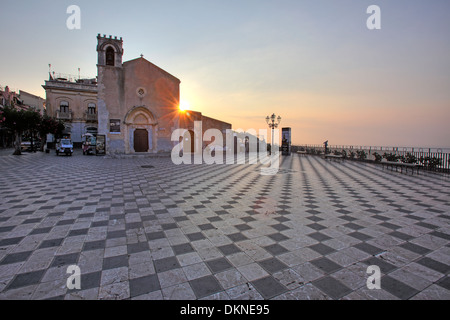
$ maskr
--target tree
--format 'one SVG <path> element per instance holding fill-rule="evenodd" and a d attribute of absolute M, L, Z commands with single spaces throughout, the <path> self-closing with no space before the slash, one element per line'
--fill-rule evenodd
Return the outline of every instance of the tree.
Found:
<path fill-rule="evenodd" d="M 29 131 L 32 137 L 35 136 L 41 122 L 41 117 L 40 113 L 32 109 L 24 110 L 20 109 L 16 109 L 14 105 L 4 107 L 3 113 L 4 117 L 3 126 L 12 132 L 15 138 L 14 144 L 15 150 L 13 155 L 21 155 L 21 151 L 22 135 L 27 131 Z"/>
<path fill-rule="evenodd" d="M 11 131 L 14 135 L 15 139 L 14 144 L 15 150 L 13 154 L 16 155 L 21 155 L 21 140 L 22 134 L 26 129 L 25 115 L 23 110 L 18 110 L 13 106 L 5 106 L 4 109 L 4 115 L 5 119 L 3 122 L 4 127 Z"/>
<path fill-rule="evenodd" d="M 43 150 L 47 140 L 47 134 L 51 134 L 55 135 L 56 138 L 60 137 L 65 128 L 64 123 L 64 122 L 60 120 L 58 121 L 46 115 L 44 115 L 41 119 L 41 120 L 40 124 L 38 128 L 39 134 L 42 140 L 41 149 L 42 152 Z"/>

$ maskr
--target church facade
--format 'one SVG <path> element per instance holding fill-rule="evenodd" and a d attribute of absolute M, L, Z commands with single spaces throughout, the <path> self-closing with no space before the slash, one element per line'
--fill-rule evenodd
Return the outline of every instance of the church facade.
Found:
<path fill-rule="evenodd" d="M 98 113 L 98 135 L 106 135 L 106 152 L 110 154 L 133 153 L 143 153 L 170 152 L 173 147 L 171 140 L 171 133 L 178 127 L 180 88 L 180 80 L 142 57 L 122 63 L 123 49 L 123 40 L 115 38 L 98 35 L 98 44 L 97 48 L 98 56 L 98 93 L 97 97 Z"/>

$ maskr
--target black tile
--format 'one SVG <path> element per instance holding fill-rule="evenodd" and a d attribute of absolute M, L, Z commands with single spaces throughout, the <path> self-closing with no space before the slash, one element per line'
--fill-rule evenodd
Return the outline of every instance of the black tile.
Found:
<path fill-rule="evenodd" d="M 149 251 L 149 247 L 148 242 L 137 242 L 139 243 L 128 244 L 127 247 L 127 252 L 129 255 L 131 254 L 140 252 L 145 251 Z"/>
<path fill-rule="evenodd" d="M 268 237 L 275 241 L 279 242 L 284 241 L 289 239 L 289 237 L 288 237 L 283 234 L 279 233 L 275 233 L 275 234 L 268 235 Z"/>
<path fill-rule="evenodd" d="M 223 221 L 223 219 L 217 216 L 213 217 L 211 217 L 207 219 L 211 222 Z"/>
<path fill-rule="evenodd" d="M 319 232 L 315 232 L 307 235 L 308 236 L 315 240 L 320 242 L 325 241 L 332 239 L 332 238 L 324 234 Z"/>
<path fill-rule="evenodd" d="M 306 218 L 308 219 L 315 222 L 323 221 L 324 219 L 321 218 L 317 216 L 311 216 Z"/>
<path fill-rule="evenodd" d="M 36 284 L 38 284 L 44 275 L 46 271 L 47 270 L 38 270 L 40 271 L 28 272 L 30 273 L 17 274 L 14 278 L 12 282 L 7 286 L 7 290 L 19 288 Z"/>
<path fill-rule="evenodd" d="M 70 254 L 62 255 L 58 255 L 54 257 L 52 263 L 50 267 L 57 267 L 73 265 L 77 264 L 77 263 L 80 253 L 72 253 Z"/>
<path fill-rule="evenodd" d="M 68 237 L 74 236 L 87 235 L 87 234 L 89 230 L 87 227 L 86 229 L 82 229 L 72 230 L 69 232 Z"/>
<path fill-rule="evenodd" d="M 414 238 L 414 237 L 404 233 L 397 231 L 393 231 L 395 232 L 387 233 L 390 235 L 394 237 L 398 238 L 402 240 L 408 241 Z"/>
<path fill-rule="evenodd" d="M 165 232 L 160 231 L 156 231 L 158 232 L 147 233 L 147 238 L 149 241 L 154 240 L 161 239 L 166 237 L 164 233 Z"/>
<path fill-rule="evenodd" d="M 24 237 L 16 237 L 14 238 L 9 238 L 0 240 L 0 247 L 5 246 L 18 244 Z"/>
<path fill-rule="evenodd" d="M 197 233 L 187 234 L 187 238 L 191 241 L 196 241 L 206 239 L 206 237 L 200 232 Z"/>
<path fill-rule="evenodd" d="M 75 221 L 75 219 L 68 219 L 70 220 L 65 220 L 57 221 L 59 222 L 55 225 L 59 226 L 66 225 L 70 225 L 74 223 Z"/>
<path fill-rule="evenodd" d="M 333 299 L 337 300 L 351 293 L 352 291 L 351 289 L 346 286 L 336 279 L 330 276 L 326 276 L 326 277 L 321 278 L 312 282 L 312 284 L 323 292 L 327 295 Z"/>
<path fill-rule="evenodd" d="M 430 229 L 437 229 L 440 227 L 435 225 L 434 225 L 423 222 L 420 222 L 416 223 L 416 225 L 424 227 Z"/>
<path fill-rule="evenodd" d="M 288 266 L 283 263 L 279 260 L 275 258 L 271 258 L 261 261 L 259 261 L 258 264 L 271 274 L 273 274 L 277 272 L 288 268 Z"/>
<path fill-rule="evenodd" d="M 100 249 L 104 249 L 106 245 L 106 241 L 104 240 L 97 240 L 99 241 L 85 242 L 83 247 L 83 251 L 87 251 Z"/>
<path fill-rule="evenodd" d="M 117 238 L 126 237 L 126 233 L 125 230 L 117 230 L 115 231 L 111 231 L 107 232 L 107 239 L 113 239 Z"/>
<path fill-rule="evenodd" d="M 42 221 L 42 218 L 31 218 L 33 219 L 28 219 L 23 222 L 23 224 L 40 223 L 38 222 Z"/>
<path fill-rule="evenodd" d="M 166 258 L 165 258 L 157 260 L 154 261 L 156 272 L 163 272 L 175 269 L 180 267 L 178 260 L 177 261 L 176 257 L 168 257 Z"/>
<path fill-rule="evenodd" d="M 449 234 L 441 233 L 443 232 L 434 231 L 428 234 L 447 240 L 450 240 L 450 236 Z"/>
<path fill-rule="evenodd" d="M 86 290 L 100 287 L 101 281 L 101 277 L 102 271 L 98 271 L 96 272 L 89 273 L 85 274 L 83 272 L 80 279 L 81 283 L 81 289 L 79 290 L 75 289 L 74 291 Z M 72 290 L 68 291 L 72 292 Z"/>
<path fill-rule="evenodd" d="M 169 223 L 165 224 L 161 224 L 162 229 L 165 230 L 170 230 L 178 228 L 177 224 L 175 223 Z"/>
<path fill-rule="evenodd" d="M 32 253 L 32 251 L 27 251 L 29 252 L 24 252 L 14 253 L 8 254 L 0 263 L 0 265 L 13 264 L 13 263 L 22 262 L 26 261 Z"/>
<path fill-rule="evenodd" d="M 205 277 L 196 279 L 189 282 L 194 293 L 198 299 L 200 299 L 211 295 L 221 291 L 223 290 L 216 278 L 213 276 L 207 276 Z"/>
<path fill-rule="evenodd" d="M 42 242 L 39 247 L 39 249 L 54 247 L 60 246 L 64 240 L 64 238 L 59 238 L 61 239 L 51 239 L 42 241 Z"/>
<path fill-rule="evenodd" d="M 235 225 L 234 227 L 240 231 L 242 231 L 240 232 L 248 230 L 253 229 L 246 224 L 241 224 L 239 225 Z"/>
<path fill-rule="evenodd" d="M 326 276 L 326 277 L 321 278 L 312 282 L 313 285 L 318 288 L 327 295 L 331 298 L 336 300 L 340 299 L 344 297 L 352 292 L 352 290 L 342 283 L 334 278 L 330 276 Z"/>
<path fill-rule="evenodd" d="M 241 252 L 241 251 L 237 246 L 233 244 L 228 244 L 230 245 L 219 246 L 218 248 L 226 257 L 226 255 L 230 255 L 236 253 Z"/>
<path fill-rule="evenodd" d="M 388 221 L 392 219 L 390 218 L 385 216 L 379 215 L 374 215 L 371 217 L 382 221 Z"/>
<path fill-rule="evenodd" d="M 275 225 L 271 225 L 269 226 L 280 232 L 283 231 L 291 229 L 285 225 L 281 223 Z"/>
<path fill-rule="evenodd" d="M 143 222 L 133 222 L 131 223 L 126 223 L 126 230 L 134 229 L 138 229 L 143 228 Z"/>
<path fill-rule="evenodd" d="M 223 258 L 219 258 L 214 260 L 208 261 L 206 263 L 210 269 L 213 273 L 218 273 L 226 270 L 232 268 L 232 266 L 228 261 L 227 259 Z"/>
<path fill-rule="evenodd" d="M 341 266 L 336 263 L 325 257 L 322 257 L 311 261 L 311 265 L 312 264 L 321 270 L 322 270 L 327 273 L 332 273 L 342 268 Z"/>
<path fill-rule="evenodd" d="M 332 248 L 321 243 L 320 243 L 318 244 L 317 244 L 309 246 L 309 248 L 319 253 L 319 254 L 326 255 L 336 251 L 336 250 Z"/>
<path fill-rule="evenodd" d="M 130 291 L 130 296 L 131 298 L 159 290 L 160 290 L 160 284 L 157 275 L 153 274 L 148 276 L 143 277 L 134 279 L 130 279 L 129 283 Z"/>
<path fill-rule="evenodd" d="M 92 222 L 91 227 L 103 227 L 108 226 L 109 222 L 108 220 L 103 220 L 105 221 L 98 221 Z"/>
<path fill-rule="evenodd" d="M 203 231 L 214 229 L 216 229 L 212 224 L 208 223 L 206 224 L 202 224 L 197 226 Z"/>
<path fill-rule="evenodd" d="M 384 251 L 384 250 L 372 245 L 371 245 L 364 242 L 354 245 L 355 249 L 356 248 L 371 255 L 376 255 Z"/>
<path fill-rule="evenodd" d="M 381 279 L 381 288 L 386 291 L 392 294 L 400 299 L 405 300 L 410 298 L 419 292 L 419 291 L 400 281 L 389 276 L 383 276 Z"/>
<path fill-rule="evenodd" d="M 435 283 L 438 285 L 450 291 L 450 276 L 447 275 L 437 282 Z"/>
<path fill-rule="evenodd" d="M 234 242 L 237 242 L 247 240 L 248 238 L 241 233 L 239 232 L 240 233 L 236 233 L 228 235 L 227 236 L 228 238 Z"/>
<path fill-rule="evenodd" d="M 120 255 L 122 256 L 117 256 L 105 258 L 103 260 L 103 270 L 112 269 L 122 267 L 128 267 L 128 255 Z"/>
<path fill-rule="evenodd" d="M 175 255 L 179 255 L 187 253 L 194 252 L 195 251 L 193 247 L 188 243 L 183 243 L 185 244 L 174 245 L 172 248 L 175 254 Z"/>
<path fill-rule="evenodd" d="M 279 295 L 282 294 L 288 290 L 271 276 L 267 276 L 269 277 L 262 278 L 255 281 L 250 282 L 256 289 L 263 297 L 263 298 L 267 300 Z"/>
<path fill-rule="evenodd" d="M 33 235 L 40 234 L 49 233 L 51 231 L 52 227 L 46 227 L 44 228 L 37 228 L 31 231 L 29 235 Z"/>
<path fill-rule="evenodd" d="M 387 222 L 384 222 L 379 224 L 380 225 L 390 229 L 395 230 L 400 229 L 401 227 L 397 225 Z"/>
<path fill-rule="evenodd" d="M 441 273 L 446 274 L 450 271 L 450 266 L 441 262 L 435 260 L 428 257 L 424 257 L 415 262 L 428 268 Z"/>
<path fill-rule="evenodd" d="M 430 251 L 432 251 L 427 248 L 415 244 L 408 242 L 406 242 L 402 244 L 401 243 L 400 247 L 421 255 L 424 255 L 430 252 Z"/>
<path fill-rule="evenodd" d="M 278 244 L 274 244 L 264 247 L 265 251 L 266 250 L 273 255 L 277 255 L 282 254 L 288 252 L 288 250 L 282 246 Z"/>

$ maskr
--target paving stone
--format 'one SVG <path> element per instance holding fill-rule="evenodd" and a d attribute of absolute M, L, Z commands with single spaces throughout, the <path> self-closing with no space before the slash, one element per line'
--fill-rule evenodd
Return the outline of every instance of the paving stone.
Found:
<path fill-rule="evenodd" d="M 88 167 L 96 168 L 90 177 L 75 177 L 68 183 L 54 183 L 58 170 L 66 170 L 66 161 L 41 153 L 31 154 L 21 158 L 0 156 L 0 165 L 5 169 L 0 177 L 1 191 L 5 200 L 0 207 L 0 299 L 22 298 L 29 299 L 217 299 L 449 299 L 450 233 L 448 226 L 450 203 L 442 190 L 449 190 L 450 182 L 433 175 L 412 175 L 392 172 L 370 164 L 349 161 L 344 164 L 327 162 L 319 157 L 294 155 L 283 159 L 279 172 L 273 176 L 262 176 L 259 169 L 252 165 L 184 165 L 174 166 L 168 158 L 145 157 L 133 158 L 84 157 L 76 152 L 71 159 L 71 170 L 81 171 Z M 82 290 L 69 290 L 57 285 L 67 278 L 66 267 L 78 264 L 82 272 Z M 366 270 L 369 265 L 380 266 L 383 278 L 381 291 L 365 289 Z M 22 174 L 32 167 L 33 180 Z"/>

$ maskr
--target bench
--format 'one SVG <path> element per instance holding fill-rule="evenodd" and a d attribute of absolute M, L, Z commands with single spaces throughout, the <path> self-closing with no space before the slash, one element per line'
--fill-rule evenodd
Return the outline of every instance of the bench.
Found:
<path fill-rule="evenodd" d="M 323 157 L 326 159 L 328 159 L 336 161 L 341 161 L 345 158 L 341 155 L 336 155 L 328 154 Z"/>
<path fill-rule="evenodd" d="M 403 173 L 403 168 L 405 168 L 405 172 L 407 173 L 409 168 L 410 169 L 411 169 L 413 175 L 414 173 L 414 169 L 416 169 L 418 175 L 420 166 L 417 166 L 416 164 L 397 162 L 388 161 L 385 161 L 381 162 L 383 169 L 385 168 L 383 167 L 389 168 L 390 165 L 392 171 L 394 168 L 394 166 L 397 172 L 399 167 L 401 168 L 401 173 Z"/>
<path fill-rule="evenodd" d="M 307 155 L 307 152 L 305 151 L 297 151 L 297 154 L 302 155 Z"/>

